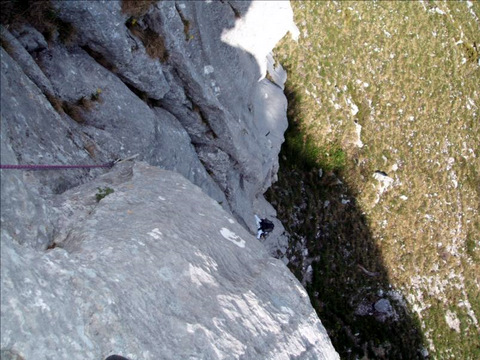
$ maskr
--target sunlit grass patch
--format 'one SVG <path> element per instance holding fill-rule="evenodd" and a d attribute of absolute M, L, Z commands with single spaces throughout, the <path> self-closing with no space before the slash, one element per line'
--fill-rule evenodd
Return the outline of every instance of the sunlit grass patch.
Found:
<path fill-rule="evenodd" d="M 292 2 L 301 37 L 298 44 L 286 39 L 276 48 L 276 56 L 289 73 L 287 88 L 293 94 L 295 113 L 288 110 L 293 126 L 287 133 L 283 154 L 287 159 L 283 166 L 288 173 L 288 159 L 294 162 L 292 154 L 300 154 L 309 165 L 307 169 L 333 170 L 348 187 L 365 219 L 373 240 L 380 250 L 392 285 L 402 290 L 412 310 L 419 316 L 429 352 L 439 358 L 476 358 L 480 344 L 478 335 L 480 311 L 476 294 L 480 293 L 479 265 L 480 157 L 480 102 L 479 25 L 480 4 L 475 2 Z M 448 306 L 458 306 L 459 301 L 471 307 L 470 316 L 459 310 L 460 332 L 453 331 L 438 319 L 444 319 Z M 291 213 L 283 210 L 286 224 L 299 218 L 299 209 L 290 205 Z M 386 186 L 381 184 L 373 175 L 378 170 L 393 180 Z M 338 191 L 324 191 L 322 196 L 333 204 Z M 336 220 L 331 218 L 307 221 L 311 223 Z M 325 187 L 329 183 L 317 177 L 315 181 Z M 337 156 L 329 157 L 332 148 L 338 151 Z M 305 192 L 294 192 L 305 198 Z M 318 237 L 312 241 L 322 242 Z"/>

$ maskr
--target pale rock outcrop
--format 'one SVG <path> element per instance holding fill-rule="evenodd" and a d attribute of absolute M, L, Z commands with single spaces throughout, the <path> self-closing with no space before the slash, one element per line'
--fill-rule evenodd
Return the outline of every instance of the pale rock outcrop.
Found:
<path fill-rule="evenodd" d="M 338 358 L 301 285 L 281 262 L 270 257 L 263 246 L 214 201 L 180 175 L 141 163 L 118 164 L 109 174 L 49 199 L 49 204 L 57 215 L 56 227 L 69 230 L 55 234 L 55 247 L 43 253 L 19 245 L 6 234 L 2 234 L 2 297 L 1 346 L 4 353 L 17 354 L 25 359 L 102 359 L 114 353 L 134 359 L 334 359 Z M 98 188 L 110 187 L 114 192 L 97 202 Z"/>

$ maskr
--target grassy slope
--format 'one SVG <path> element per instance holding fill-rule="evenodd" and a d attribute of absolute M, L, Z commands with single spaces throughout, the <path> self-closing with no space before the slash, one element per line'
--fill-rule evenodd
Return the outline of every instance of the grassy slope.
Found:
<path fill-rule="evenodd" d="M 412 328 L 417 320 L 427 348 L 436 359 L 480 359 L 479 323 L 480 309 L 480 200 L 480 71 L 478 62 L 480 47 L 480 3 L 346 2 L 291 2 L 301 34 L 298 44 L 285 40 L 276 50 L 276 57 L 289 72 L 287 87 L 290 103 L 289 117 L 292 125 L 284 149 L 279 183 L 270 194 L 289 230 L 296 233 L 293 239 L 310 249 L 310 258 L 314 257 L 314 282 L 310 289 L 312 300 L 331 333 L 340 352 L 347 358 L 350 351 L 374 357 L 382 357 L 372 349 L 376 344 L 361 349 L 368 336 L 351 336 L 350 332 L 370 329 L 371 324 L 351 325 L 366 318 L 352 315 L 351 319 L 338 319 L 342 311 L 351 313 L 362 297 L 373 297 L 377 289 L 387 289 L 390 283 L 407 299 Z M 375 170 L 385 171 L 395 182 L 379 197 L 378 182 L 372 176 Z M 332 305 L 346 297 L 359 300 L 347 302 L 346 309 L 332 310 Z M 382 274 L 371 278 L 357 271 L 359 265 Z M 356 123 L 362 126 L 361 137 L 364 147 L 357 147 Z M 298 254 L 293 271 L 300 272 L 305 263 Z M 418 335 L 406 335 L 412 339 L 404 345 L 419 343 Z M 321 276 L 337 278 L 333 286 Z M 321 179 L 316 175 L 319 166 L 326 174 Z M 343 185 L 336 184 L 334 173 L 342 179 Z M 446 317 L 454 319 L 448 327 Z"/>

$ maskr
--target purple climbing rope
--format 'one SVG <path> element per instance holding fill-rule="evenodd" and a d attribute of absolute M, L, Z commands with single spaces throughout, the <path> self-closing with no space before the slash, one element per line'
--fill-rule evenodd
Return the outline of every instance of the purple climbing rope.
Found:
<path fill-rule="evenodd" d="M 0 169 L 10 169 L 31 170 L 55 170 L 68 169 L 91 168 L 110 168 L 114 166 L 116 162 L 112 160 L 112 162 L 104 164 L 94 165 L 20 165 L 0 164 Z"/>
<path fill-rule="evenodd" d="M 139 156 L 139 154 L 135 154 L 124 159 L 119 159 L 112 161 L 108 163 L 95 165 L 20 165 L 0 164 L 0 169 L 10 169 L 31 170 L 56 170 L 69 169 L 92 168 L 112 168 L 115 164 L 120 163 L 127 161 L 132 160 Z"/>

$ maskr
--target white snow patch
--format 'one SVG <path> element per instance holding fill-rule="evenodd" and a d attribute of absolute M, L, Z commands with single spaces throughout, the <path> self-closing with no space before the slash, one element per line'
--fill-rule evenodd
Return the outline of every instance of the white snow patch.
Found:
<path fill-rule="evenodd" d="M 287 32 L 290 32 L 293 39 L 297 41 L 300 32 L 294 22 L 293 12 L 289 1 L 255 1 L 250 4 L 248 12 L 239 19 L 237 19 L 234 28 L 223 31 L 221 37 L 222 41 L 232 46 L 240 48 L 248 52 L 254 56 L 260 68 L 260 80 L 266 76 L 267 66 L 267 56 L 273 49 L 279 40 L 284 37 Z"/>
<path fill-rule="evenodd" d="M 221 234 L 224 238 L 233 243 L 239 247 L 244 248 L 246 243 L 245 240 L 244 240 L 233 232 L 226 228 L 222 228 L 220 231 Z"/>

